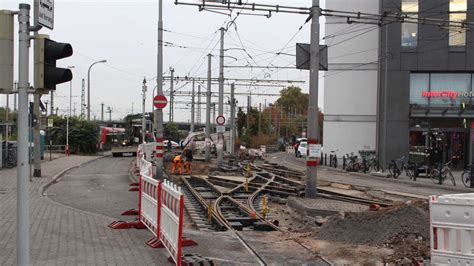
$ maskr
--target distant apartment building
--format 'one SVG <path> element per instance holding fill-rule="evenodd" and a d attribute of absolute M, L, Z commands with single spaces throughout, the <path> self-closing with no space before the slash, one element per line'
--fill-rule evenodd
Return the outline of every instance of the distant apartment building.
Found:
<path fill-rule="evenodd" d="M 325 99 L 324 142 L 325 150 L 339 150 L 339 155 L 364 149 L 376 149 L 380 160 L 387 162 L 393 159 L 408 155 L 411 148 L 427 145 L 427 131 L 435 128 L 445 134 L 443 160 L 461 166 L 471 164 L 473 140 L 472 134 L 474 111 L 472 104 L 474 76 L 474 32 L 469 29 L 473 26 L 460 27 L 447 21 L 474 21 L 474 0 L 385 0 L 381 1 L 367 0 L 354 0 L 349 3 L 343 0 L 331 0 L 326 3 L 326 9 L 342 10 L 371 13 L 396 12 L 412 17 L 439 19 L 439 24 L 427 23 L 416 24 L 395 22 L 380 26 L 363 24 L 347 24 L 347 19 L 328 17 L 326 24 L 326 42 L 329 47 L 329 71 L 325 73 Z"/>

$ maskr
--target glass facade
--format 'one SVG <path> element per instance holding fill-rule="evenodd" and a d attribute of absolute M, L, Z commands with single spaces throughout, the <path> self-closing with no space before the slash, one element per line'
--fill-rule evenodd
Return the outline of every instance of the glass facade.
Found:
<path fill-rule="evenodd" d="M 466 21 L 467 5 L 467 0 L 450 0 L 449 10 L 450 14 L 449 15 L 449 21 L 455 21 L 459 22 Z M 449 28 L 449 46 L 465 46 L 466 42 L 466 28 L 460 27 L 458 22 L 455 24 L 451 24 Z"/>
<path fill-rule="evenodd" d="M 401 43 L 402 47 L 417 47 L 418 24 L 414 23 L 401 23 Z M 407 17 L 414 18 L 418 18 L 418 0 L 402 0 L 401 7 L 402 11 Z"/>
<path fill-rule="evenodd" d="M 412 73 L 410 76 L 410 96 L 409 103 L 428 107 L 449 107 L 454 106 L 458 107 L 462 102 L 469 103 L 474 95 L 472 87 L 474 77 L 472 73 Z"/>

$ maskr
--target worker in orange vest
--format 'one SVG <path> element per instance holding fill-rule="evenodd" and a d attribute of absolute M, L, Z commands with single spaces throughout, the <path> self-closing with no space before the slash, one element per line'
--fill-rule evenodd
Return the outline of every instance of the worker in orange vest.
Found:
<path fill-rule="evenodd" d="M 180 152 L 179 154 L 174 157 L 173 162 L 171 173 L 173 174 L 177 174 L 175 172 L 177 168 L 179 175 L 183 174 L 182 173 L 182 168 L 183 158 Z"/>
<path fill-rule="evenodd" d="M 185 164 L 185 170 L 187 174 L 192 174 L 192 165 L 193 155 L 192 150 L 188 147 L 186 147 L 183 153 L 185 157 L 185 161 L 184 166 Z"/>

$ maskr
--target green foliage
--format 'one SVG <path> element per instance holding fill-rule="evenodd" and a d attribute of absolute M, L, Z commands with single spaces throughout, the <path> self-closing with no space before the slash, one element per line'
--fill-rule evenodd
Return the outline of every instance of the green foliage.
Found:
<path fill-rule="evenodd" d="M 6 121 L 7 115 L 6 108 L 4 107 L 0 107 L 0 123 L 5 123 Z M 13 112 L 10 107 L 9 110 L 9 112 L 8 119 L 10 123 L 16 122 L 17 118 L 17 112 Z"/>
<path fill-rule="evenodd" d="M 97 151 L 97 144 L 99 140 L 99 127 L 95 121 L 89 121 L 72 117 L 69 121 L 69 142 L 72 153 L 93 154 Z M 54 127 L 48 130 L 49 135 L 53 145 L 66 145 L 66 128 L 67 122 L 65 117 L 58 116 L 54 116 L 53 121 Z"/>
<path fill-rule="evenodd" d="M 284 111 L 306 115 L 307 113 L 309 102 L 309 94 L 302 93 L 301 88 L 293 86 L 287 88 L 280 91 L 280 98 L 276 101 L 276 105 L 281 107 Z"/>
<path fill-rule="evenodd" d="M 180 133 L 178 125 L 176 123 L 168 122 L 164 128 L 164 137 L 165 139 L 169 139 L 175 141 L 179 141 L 181 138 L 182 137 Z"/>

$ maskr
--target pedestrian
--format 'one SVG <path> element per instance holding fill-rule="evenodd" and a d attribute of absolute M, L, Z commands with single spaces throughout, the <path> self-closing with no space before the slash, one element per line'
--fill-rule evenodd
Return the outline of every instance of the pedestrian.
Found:
<path fill-rule="evenodd" d="M 189 174 L 191 175 L 192 173 L 192 164 L 193 156 L 192 149 L 191 149 L 188 147 L 186 147 L 183 154 L 184 154 L 185 158 L 185 171 Z"/>
<path fill-rule="evenodd" d="M 298 157 L 298 152 L 299 144 L 301 144 L 297 141 L 294 146 L 295 157 Z"/>
<path fill-rule="evenodd" d="M 171 173 L 173 174 L 177 174 L 175 172 L 177 169 L 180 176 L 182 173 L 182 168 L 183 158 L 181 153 L 180 153 L 174 157 L 173 162 Z"/>
<path fill-rule="evenodd" d="M 168 140 L 167 147 L 169 152 L 170 150 L 171 152 L 172 145 L 171 140 Z"/>

